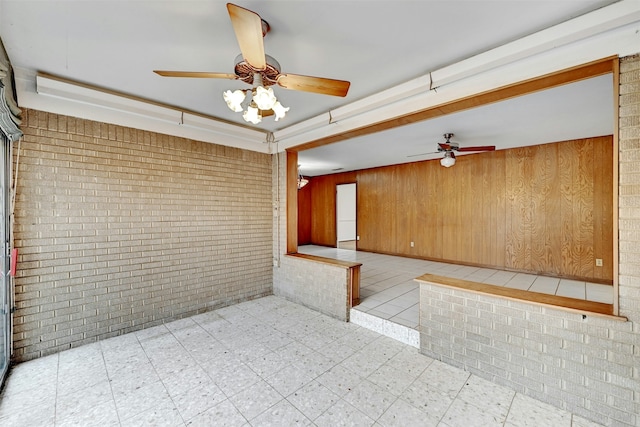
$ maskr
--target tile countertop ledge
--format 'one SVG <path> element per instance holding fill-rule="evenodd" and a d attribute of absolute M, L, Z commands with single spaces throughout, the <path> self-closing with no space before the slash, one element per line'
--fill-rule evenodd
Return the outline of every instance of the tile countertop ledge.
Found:
<path fill-rule="evenodd" d="M 613 320 L 624 321 L 628 320 L 626 317 L 613 315 L 613 305 L 560 296 L 503 287 L 436 275 L 430 274 L 425 274 L 414 279 L 418 282 L 422 283 L 462 290 L 474 293 L 494 296 L 534 304 L 542 305 L 555 308 L 579 313 L 585 315 L 589 315 L 609 318 Z"/>

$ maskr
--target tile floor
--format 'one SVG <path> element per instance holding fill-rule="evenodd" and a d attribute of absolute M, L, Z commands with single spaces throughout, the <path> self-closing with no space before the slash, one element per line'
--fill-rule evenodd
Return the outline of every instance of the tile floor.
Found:
<path fill-rule="evenodd" d="M 353 324 L 341 322 L 275 296 L 270 296 L 84 346 L 17 365 L 11 371 L 0 401 L 0 425 L 5 426 L 288 426 L 424 426 L 457 427 L 525 426 L 584 427 L 596 425 L 578 416 L 532 399 L 420 354 L 413 348 Z"/>
<path fill-rule="evenodd" d="M 606 285 L 520 273 L 422 260 L 357 251 L 310 245 L 305 245 L 298 248 L 299 253 L 305 253 L 337 259 L 359 262 L 363 264 L 361 268 L 361 303 L 353 309 L 417 330 L 419 315 L 418 303 L 419 297 L 419 286 L 413 279 L 423 274 L 427 273 L 514 288 L 611 304 L 613 300 L 613 288 Z"/>

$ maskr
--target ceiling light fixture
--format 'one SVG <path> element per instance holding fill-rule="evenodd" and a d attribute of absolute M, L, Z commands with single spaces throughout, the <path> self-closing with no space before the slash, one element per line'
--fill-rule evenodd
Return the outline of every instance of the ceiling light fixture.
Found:
<path fill-rule="evenodd" d="M 301 189 L 309 183 L 309 179 L 306 178 L 301 175 L 300 170 L 300 165 L 298 165 L 298 170 L 297 187 L 299 191 Z"/>
<path fill-rule="evenodd" d="M 247 122 L 257 124 L 262 121 L 263 113 L 275 114 L 275 121 L 284 118 L 290 107 L 285 107 L 278 101 L 272 88 L 264 86 L 261 72 L 255 72 L 253 78 L 253 88 L 250 90 L 236 90 L 234 91 L 228 90 L 223 93 L 223 97 L 229 108 L 235 112 L 243 112 L 243 119 Z M 247 105 L 246 110 L 243 105 Z M 248 93 L 252 96 L 247 97 Z"/>
<path fill-rule="evenodd" d="M 440 164 L 443 166 L 448 168 L 454 165 L 455 165 L 456 161 L 455 156 L 452 151 L 446 151 L 443 158 L 440 160 Z"/>

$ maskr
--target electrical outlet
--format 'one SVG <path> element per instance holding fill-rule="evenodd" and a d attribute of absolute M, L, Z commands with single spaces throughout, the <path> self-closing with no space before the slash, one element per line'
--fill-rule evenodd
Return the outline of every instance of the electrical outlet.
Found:
<path fill-rule="evenodd" d="M 410 243 L 410 247 L 414 248 L 413 247 L 415 246 L 413 241 L 411 242 Z"/>
<path fill-rule="evenodd" d="M 596 258 L 595 263 L 597 267 L 602 267 L 603 265 L 603 260 L 601 259 L 597 259 Z"/>

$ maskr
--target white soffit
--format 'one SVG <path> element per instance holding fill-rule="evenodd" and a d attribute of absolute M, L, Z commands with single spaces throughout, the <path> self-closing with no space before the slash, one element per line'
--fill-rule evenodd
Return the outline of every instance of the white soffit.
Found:
<path fill-rule="evenodd" d="M 102 90 L 93 88 L 44 75 L 36 75 L 35 78 L 16 78 L 17 87 L 22 89 L 21 103 L 35 109 L 144 130 L 166 134 L 266 153 L 270 152 L 270 147 L 267 143 L 267 132 L 252 129 L 235 125 L 171 107 L 160 105 Z M 32 80 L 36 82 L 34 91 L 25 90 L 25 85 Z"/>

